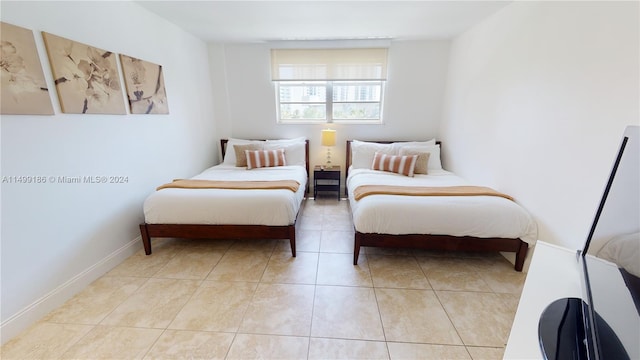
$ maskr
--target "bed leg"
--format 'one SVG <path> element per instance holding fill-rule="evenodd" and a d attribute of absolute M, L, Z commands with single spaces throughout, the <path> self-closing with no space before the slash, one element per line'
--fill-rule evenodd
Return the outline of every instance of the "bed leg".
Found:
<path fill-rule="evenodd" d="M 151 244 L 147 229 L 146 224 L 140 224 L 140 231 L 143 244 L 145 252 L 146 255 L 150 255 L 152 251 L 151 248 Z"/>
<path fill-rule="evenodd" d="M 360 251 L 361 244 L 360 246 L 360 240 L 359 233 L 357 232 L 355 232 L 354 239 L 354 258 L 353 265 L 357 265 L 358 264 L 358 260 Z"/>
<path fill-rule="evenodd" d="M 523 269 L 524 264 L 525 260 L 528 250 L 528 244 L 525 242 L 521 240 L 519 248 L 517 252 L 516 253 L 516 258 L 514 267 L 516 271 L 521 272 Z"/>
<path fill-rule="evenodd" d="M 296 257 L 296 228 L 295 224 L 289 227 L 289 235 L 292 257 Z"/>

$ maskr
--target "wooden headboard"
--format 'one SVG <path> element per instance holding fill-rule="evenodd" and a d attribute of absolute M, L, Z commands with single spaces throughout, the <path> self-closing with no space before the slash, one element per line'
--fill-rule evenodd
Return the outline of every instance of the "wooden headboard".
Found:
<path fill-rule="evenodd" d="M 309 163 L 309 139 L 305 140 L 305 166 L 307 174 L 308 177 L 309 175 L 310 168 Z M 224 159 L 227 149 L 227 144 L 229 140 L 227 139 L 220 139 L 221 149 L 222 156 L 224 161 Z M 267 141 L 264 139 L 258 139 L 254 141 Z"/>
<path fill-rule="evenodd" d="M 347 140 L 346 143 L 346 153 L 345 180 L 348 176 L 348 173 L 352 158 L 351 145 L 352 140 Z M 388 144 L 396 142 L 401 142 L 418 141 L 420 140 L 367 140 L 365 141 L 370 142 L 384 144 Z M 436 141 L 436 144 L 439 145 L 442 143 L 440 141 Z"/>

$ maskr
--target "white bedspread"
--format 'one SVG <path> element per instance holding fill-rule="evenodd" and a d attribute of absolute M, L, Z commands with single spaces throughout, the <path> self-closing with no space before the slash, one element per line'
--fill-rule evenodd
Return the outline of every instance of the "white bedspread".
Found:
<path fill-rule="evenodd" d="M 463 236 L 471 236 L 481 238 L 497 237 L 502 238 L 518 238 L 530 244 L 536 243 L 537 235 L 537 226 L 528 212 L 515 202 L 500 197 L 490 196 L 421 196 L 373 195 L 365 197 L 358 201 L 354 200 L 353 191 L 360 185 L 370 184 L 375 185 L 440 186 L 472 185 L 450 172 L 443 170 L 432 170 L 429 175 L 404 176 L 392 173 L 365 169 L 350 169 L 347 183 L 354 224 L 357 231 L 365 233 L 402 234 L 425 234 Z"/>
<path fill-rule="evenodd" d="M 305 192 L 307 181 L 307 174 L 305 168 L 300 166 L 289 166 L 262 168 L 248 170 L 230 165 L 221 164 L 208 169 L 191 179 L 222 180 L 296 180 L 301 184 L 297 192 L 281 189 L 257 190 L 213 189 L 183 189 L 169 188 L 156 191 L 147 198 L 144 203 L 145 222 L 149 224 L 210 224 L 261 225 L 277 226 L 290 225 L 294 223 Z"/>

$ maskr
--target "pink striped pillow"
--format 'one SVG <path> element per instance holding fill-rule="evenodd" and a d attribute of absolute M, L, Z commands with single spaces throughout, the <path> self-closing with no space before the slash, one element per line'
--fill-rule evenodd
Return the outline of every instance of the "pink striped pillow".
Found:
<path fill-rule="evenodd" d="M 255 150 L 257 151 L 245 150 L 247 162 L 247 169 L 259 168 L 264 167 L 271 167 L 282 166 L 286 165 L 284 149 L 276 149 L 272 150 Z"/>
<path fill-rule="evenodd" d="M 408 155 L 402 156 L 390 155 L 378 152 L 375 152 L 371 169 L 392 172 L 411 177 L 413 177 L 416 163 L 418 155 Z"/>

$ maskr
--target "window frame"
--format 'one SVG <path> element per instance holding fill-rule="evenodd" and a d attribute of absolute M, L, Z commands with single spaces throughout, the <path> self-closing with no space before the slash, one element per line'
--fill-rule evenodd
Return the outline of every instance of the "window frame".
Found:
<path fill-rule="evenodd" d="M 276 107 L 276 116 L 278 124 L 317 124 L 321 123 L 356 124 L 383 124 L 384 99 L 386 82 L 385 80 L 323 80 L 303 81 L 280 80 L 273 81 L 275 89 Z M 378 101 L 338 101 L 334 100 L 333 95 L 334 83 L 346 84 L 353 83 L 354 85 L 368 83 L 372 83 L 380 86 L 380 96 Z M 325 102 L 306 102 L 296 101 L 282 102 L 280 96 L 280 86 L 287 83 L 317 84 L 325 87 Z M 379 104 L 379 117 L 375 119 L 362 118 L 364 119 L 334 119 L 333 108 L 335 104 L 359 104 L 357 103 L 368 104 Z M 303 105 L 316 104 L 325 104 L 325 118 L 319 119 L 282 119 L 281 108 L 282 104 L 299 104 Z"/>

